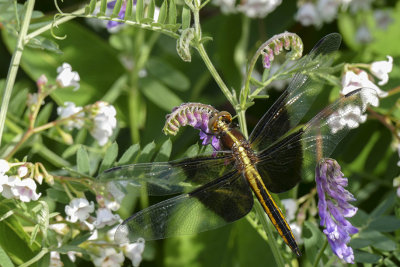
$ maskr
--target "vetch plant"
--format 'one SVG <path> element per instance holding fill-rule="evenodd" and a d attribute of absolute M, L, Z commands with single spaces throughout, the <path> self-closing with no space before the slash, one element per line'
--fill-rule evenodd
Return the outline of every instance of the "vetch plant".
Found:
<path fill-rule="evenodd" d="M 8 70 L 0 81 L 2 100 L 0 115 L 0 236 L 1 266 L 68 266 L 113 266 L 149 264 L 220 265 L 237 266 L 255 262 L 279 266 L 300 265 L 386 264 L 395 266 L 400 260 L 396 253 L 400 221 L 398 212 L 400 191 L 399 168 L 400 118 L 398 52 L 392 45 L 399 42 L 397 2 L 315 0 L 291 2 L 268 0 L 222 1 L 198 0 L 89 0 L 73 5 L 67 1 L 56 1 L 53 9 L 37 0 L 24 1 L 0 1 L 1 59 L 1 70 Z M 227 159 L 229 153 L 222 139 L 210 126 L 219 110 L 228 110 L 232 116 L 220 116 L 225 120 L 234 120 L 228 126 L 242 132 L 247 146 L 259 154 L 248 158 L 261 172 L 269 190 L 278 169 L 303 180 L 284 195 L 270 194 L 278 209 L 286 219 L 302 257 L 296 258 L 267 218 L 262 206 L 242 189 L 232 190 L 239 180 L 213 180 L 232 171 L 240 171 L 241 166 Z M 208 223 L 221 221 L 218 211 L 233 220 L 245 216 L 245 220 L 211 233 L 165 240 L 161 243 L 147 242 L 147 238 L 129 239 L 130 227 L 119 228 L 122 222 L 138 211 L 152 209 L 154 203 L 171 198 L 178 202 L 138 221 L 140 231 L 156 232 L 159 228 L 167 230 L 164 237 L 179 230 L 194 233 Z M 309 47 L 319 39 L 321 32 L 330 32 L 333 26 L 342 34 L 344 45 L 338 51 L 339 35 L 330 35 L 331 43 L 308 54 Z M 184 198 L 196 203 L 203 196 L 204 188 L 208 189 L 207 214 L 188 205 Z M 255 129 L 257 121 L 269 127 L 257 128 L 268 133 L 261 139 L 248 134 L 248 129 Z M 183 211 L 178 221 L 161 220 L 154 224 L 149 223 L 178 210 Z M 101 27 L 86 27 L 86 18 L 100 23 Z M 319 112 L 324 105 L 329 107 L 308 123 L 311 115 Z M 264 172 L 260 166 L 261 158 L 270 164 Z M 200 140 L 195 139 L 192 130 L 189 126 L 199 131 Z M 334 146 L 351 130 L 347 138 L 333 151 Z M 290 167 L 301 163 L 301 174 Z M 273 116 L 261 117 L 268 108 Z M 215 257 L 221 249 L 227 257 Z M 211 198 L 212 192 L 217 192 L 221 198 Z M 325 158 L 332 152 L 336 160 Z M 242 245 L 251 242 L 253 250 Z M 124 241 L 119 243 L 121 234 L 126 234 Z M 290 176 L 280 175 L 280 182 Z M 205 164 L 204 157 L 215 165 Z M 210 247 L 210 234 L 215 242 Z"/>

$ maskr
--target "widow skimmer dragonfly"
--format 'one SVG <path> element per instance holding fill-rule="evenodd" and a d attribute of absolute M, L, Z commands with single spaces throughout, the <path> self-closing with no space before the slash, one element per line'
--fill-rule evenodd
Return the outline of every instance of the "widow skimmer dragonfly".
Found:
<path fill-rule="evenodd" d="M 317 95 L 322 83 L 312 78 L 300 69 L 288 87 L 258 122 L 247 141 L 243 135 L 231 122 L 231 115 L 226 112 L 216 112 L 211 115 L 208 128 L 218 137 L 226 150 L 220 152 L 216 155 L 203 155 L 166 162 L 140 163 L 111 168 L 100 175 L 99 180 L 126 183 L 136 186 L 145 186 L 149 195 L 158 195 L 181 194 L 146 208 L 128 218 L 118 227 L 115 237 L 117 242 L 135 241 L 140 237 L 150 241 L 175 236 L 192 234 L 216 228 L 237 220 L 249 213 L 253 206 L 252 190 L 273 224 L 285 242 L 297 256 L 301 254 L 289 225 L 279 208 L 275 203 L 269 192 L 280 193 L 293 188 L 305 174 L 313 174 L 315 167 L 319 160 L 330 155 L 338 143 L 350 129 L 359 126 L 348 122 L 339 127 L 333 126 L 344 113 L 340 110 L 354 108 L 365 111 L 364 88 L 343 97 L 323 110 L 306 124 L 298 125 Z M 338 49 L 341 39 L 340 34 L 330 34 L 319 41 L 302 64 L 314 62 L 313 73 L 327 66 L 326 55 Z"/>

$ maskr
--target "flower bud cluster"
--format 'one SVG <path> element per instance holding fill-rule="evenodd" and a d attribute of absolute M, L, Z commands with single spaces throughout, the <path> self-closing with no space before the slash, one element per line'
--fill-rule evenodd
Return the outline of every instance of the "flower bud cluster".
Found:
<path fill-rule="evenodd" d="M 208 128 L 208 121 L 214 114 L 218 112 L 215 108 L 209 105 L 198 103 L 182 103 L 179 107 L 175 107 L 172 112 L 166 116 L 166 122 L 163 128 L 163 132 L 167 135 L 176 135 L 182 125 L 183 126 L 189 125 L 198 130 L 200 130 L 200 138 L 203 145 L 212 144 L 215 151 L 220 150 L 221 145 L 218 138 L 214 135 L 211 132 Z"/>
<path fill-rule="evenodd" d="M 297 35 L 289 32 L 285 32 L 274 36 L 262 45 L 259 49 L 261 49 L 261 54 L 263 57 L 263 67 L 269 69 L 271 66 L 271 64 L 274 59 L 274 56 L 278 55 L 284 50 L 282 49 L 288 50 L 292 50 L 285 56 L 292 60 L 296 60 L 302 56 L 303 48 L 303 44 L 301 38 Z"/>

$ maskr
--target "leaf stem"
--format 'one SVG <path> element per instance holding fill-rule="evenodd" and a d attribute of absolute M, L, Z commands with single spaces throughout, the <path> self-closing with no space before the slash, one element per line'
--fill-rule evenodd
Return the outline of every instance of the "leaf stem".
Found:
<path fill-rule="evenodd" d="M 267 219 L 264 211 L 261 206 L 261 204 L 257 201 L 255 201 L 254 205 L 256 213 L 262 224 L 265 231 L 266 231 L 268 238 L 268 244 L 269 244 L 276 263 L 276 266 L 280 267 L 284 267 L 285 265 L 283 258 L 279 250 L 277 242 L 273 235 L 272 230 Z"/>
<path fill-rule="evenodd" d="M 4 92 L 3 99 L 1 106 L 0 115 L 0 146 L 1 144 L 2 136 L 7 113 L 8 109 L 8 104 L 9 104 L 12 91 L 14 85 L 20 62 L 24 48 L 24 40 L 28 30 L 30 21 L 32 14 L 34 8 L 35 0 L 28 0 L 26 5 L 26 9 L 23 20 L 21 30 L 18 37 L 17 42 L 11 61 L 9 69 L 6 80 Z"/>
<path fill-rule="evenodd" d="M 327 246 L 328 245 L 328 241 L 326 238 L 325 241 L 323 245 L 319 251 L 316 258 L 315 259 L 314 264 L 313 262 L 313 267 L 317 267 Z"/>
<path fill-rule="evenodd" d="M 30 266 L 34 263 L 38 261 L 49 252 L 48 248 L 43 248 L 38 254 L 28 261 L 20 265 L 19 267 L 23 267 Z"/>

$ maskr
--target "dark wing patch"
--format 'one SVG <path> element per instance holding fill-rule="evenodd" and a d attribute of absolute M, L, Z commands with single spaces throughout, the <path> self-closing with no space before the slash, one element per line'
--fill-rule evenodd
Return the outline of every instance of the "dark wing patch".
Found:
<path fill-rule="evenodd" d="M 250 211 L 253 205 L 253 197 L 246 180 L 239 172 L 233 171 L 203 186 L 188 194 L 184 194 L 161 202 L 151 206 L 135 214 L 131 217 L 124 221 L 122 225 L 118 227 L 115 238 L 117 242 L 129 241 L 134 242 L 140 237 L 149 240 L 163 239 L 168 237 L 193 234 L 220 227 L 243 217 Z"/>

